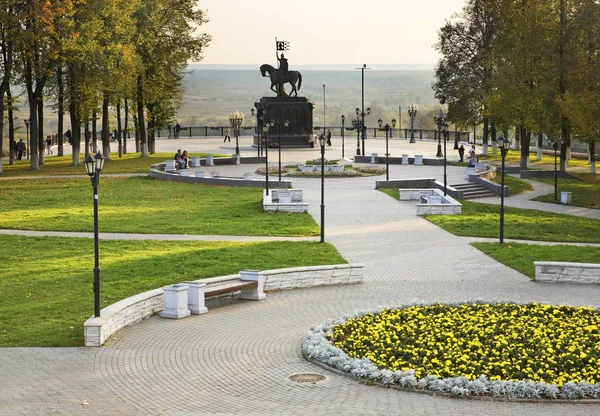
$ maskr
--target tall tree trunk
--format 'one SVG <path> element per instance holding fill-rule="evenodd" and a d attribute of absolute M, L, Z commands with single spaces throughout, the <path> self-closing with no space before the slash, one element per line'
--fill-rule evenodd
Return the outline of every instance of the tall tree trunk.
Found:
<path fill-rule="evenodd" d="M 57 66 L 57 75 L 56 73 L 58 92 L 58 109 L 57 132 L 58 156 L 64 156 L 64 150 L 63 146 L 64 142 L 64 90 L 63 71 L 63 67 L 61 62 Z"/>
<path fill-rule="evenodd" d="M 495 122 L 491 122 L 490 125 L 490 130 L 492 145 L 492 153 L 496 155 L 498 147 L 497 138 L 497 132 Z"/>
<path fill-rule="evenodd" d="M 567 36 L 566 29 L 567 21 L 566 0 L 560 0 L 559 5 L 560 12 L 559 25 L 559 43 L 558 47 L 559 59 L 559 88 L 560 98 L 564 99 L 567 88 L 566 71 L 567 65 L 566 48 Z M 561 146 L 560 159 L 560 171 L 566 173 L 567 161 L 567 148 L 570 144 L 570 133 L 569 122 L 567 116 L 561 113 L 561 131 L 563 142 Z"/>
<path fill-rule="evenodd" d="M 123 153 L 123 149 L 122 144 L 123 146 L 122 133 L 121 112 L 121 101 L 120 98 L 117 102 L 116 110 L 117 122 L 117 130 L 118 152 L 118 157 L 122 159 Z"/>
<path fill-rule="evenodd" d="M 109 93 L 105 91 L 103 95 L 102 110 L 102 130 L 101 134 L 102 144 L 102 152 L 107 160 L 110 160 L 110 144 L 109 137 L 110 139 L 109 122 L 109 110 L 108 112 L 109 104 Z"/>
<path fill-rule="evenodd" d="M 4 134 L 3 136 L 4 122 L 4 100 L 5 90 L 0 87 L 0 173 L 4 172 L 3 171 L 2 168 L 3 146 L 3 140 Z M 10 139 L 9 141 L 9 151 L 12 156 L 12 150 L 10 144 Z"/>
<path fill-rule="evenodd" d="M 143 89 L 142 76 L 138 74 L 137 87 L 137 111 L 139 134 L 140 138 L 141 150 L 141 157 L 148 157 L 147 139 L 145 125 L 144 108 Z"/>
<path fill-rule="evenodd" d="M 520 129 L 519 127 L 515 127 L 515 137 L 514 146 L 514 150 L 520 150 L 521 147 L 520 140 L 521 142 Z"/>
<path fill-rule="evenodd" d="M 149 103 L 147 106 L 148 113 L 150 117 L 148 121 L 148 127 L 147 132 L 149 153 L 154 155 L 155 151 L 155 141 L 154 130 L 155 126 L 154 105 Z"/>
<path fill-rule="evenodd" d="M 81 131 L 81 122 L 80 115 L 77 109 L 76 101 L 77 100 L 73 99 L 74 95 L 71 95 L 71 101 L 69 106 L 69 110 L 71 129 L 71 137 L 72 159 L 72 166 L 79 166 L 80 164 Z M 90 148 L 86 146 L 87 150 Z M 85 155 L 89 154 L 87 151 Z"/>
<path fill-rule="evenodd" d="M 520 166 L 522 170 L 528 170 L 530 165 L 529 162 L 529 144 L 530 134 L 526 131 L 525 127 L 522 123 L 518 128 L 519 134 L 520 139 L 521 137 L 521 155 Z"/>
<path fill-rule="evenodd" d="M 543 139 L 543 135 L 542 131 L 539 131 L 537 137 L 537 154 L 536 159 L 537 161 L 541 161 L 542 157 Z"/>
<path fill-rule="evenodd" d="M 45 141 L 43 125 L 44 118 L 43 107 L 43 98 L 40 97 L 37 102 L 38 114 L 37 113 L 38 119 L 38 140 L 39 146 L 38 145 L 39 159 L 39 164 L 44 166 L 45 160 L 44 152 L 45 150 Z"/>
<path fill-rule="evenodd" d="M 86 158 L 91 153 L 89 148 L 92 148 L 92 144 L 93 138 L 92 134 L 90 130 L 90 124 L 89 120 L 85 120 L 84 132 L 84 136 L 85 154 Z"/>
<path fill-rule="evenodd" d="M 591 172 L 592 174 L 596 174 L 596 166 L 595 145 L 595 140 L 594 142 L 593 140 L 589 142 L 589 152 L 590 166 Z"/>
<path fill-rule="evenodd" d="M 97 113 L 95 108 L 92 113 L 92 129 L 91 136 L 93 153 L 95 154 L 98 152 L 97 143 L 98 140 L 97 135 Z"/>
<path fill-rule="evenodd" d="M 485 156 L 489 155 L 488 154 L 488 147 L 489 127 L 489 117 L 484 117 L 483 121 L 484 121 L 483 131 L 482 146 L 482 154 Z"/>
<path fill-rule="evenodd" d="M 127 154 L 127 149 L 128 129 L 128 100 L 126 97 L 124 100 L 124 120 L 123 141 L 123 154 Z"/>
<path fill-rule="evenodd" d="M 135 113 L 133 115 L 133 120 L 135 132 L 135 143 L 136 153 L 139 153 L 140 151 L 140 147 L 139 128 L 138 119 Z"/>
<path fill-rule="evenodd" d="M 10 152 L 9 161 L 9 165 L 14 165 L 15 149 L 16 144 L 15 139 L 15 131 L 13 110 L 12 101 L 12 96 L 9 88 L 7 91 L 7 103 L 9 104 L 8 109 L 8 115 L 9 131 L 8 129 L 9 137 L 9 148 Z"/>

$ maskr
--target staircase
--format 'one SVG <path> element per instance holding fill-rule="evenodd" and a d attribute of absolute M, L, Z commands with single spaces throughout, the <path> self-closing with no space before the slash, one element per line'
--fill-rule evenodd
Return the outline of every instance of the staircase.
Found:
<path fill-rule="evenodd" d="M 462 184 L 456 184 L 451 186 L 456 189 L 463 192 L 463 199 L 470 199 L 490 197 L 496 196 L 497 195 L 486 188 L 478 184 L 474 183 L 464 183 Z"/>

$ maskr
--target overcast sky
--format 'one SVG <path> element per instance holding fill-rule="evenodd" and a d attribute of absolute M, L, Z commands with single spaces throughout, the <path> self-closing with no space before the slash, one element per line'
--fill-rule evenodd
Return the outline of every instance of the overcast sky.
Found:
<path fill-rule="evenodd" d="M 291 69 L 295 65 L 324 64 L 435 64 L 439 58 L 432 45 L 437 41 L 438 30 L 453 13 L 461 11 L 465 0 L 421 0 L 413 1 L 391 0 L 296 0 L 198 0 L 198 6 L 207 11 L 210 22 L 200 28 L 202 32 L 212 35 L 213 40 L 206 50 L 201 64 L 255 64 L 270 63 L 276 66 L 275 49 L 275 38 L 290 42 L 290 49 L 285 53 Z"/>

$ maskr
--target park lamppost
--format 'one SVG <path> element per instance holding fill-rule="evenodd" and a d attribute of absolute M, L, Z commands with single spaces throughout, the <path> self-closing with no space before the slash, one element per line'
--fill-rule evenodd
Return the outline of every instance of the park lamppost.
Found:
<path fill-rule="evenodd" d="M 235 152 L 239 157 L 239 130 L 243 122 L 244 118 L 244 114 L 239 112 L 236 108 L 235 112 L 229 113 L 229 120 L 234 132 L 234 134 L 236 141 L 236 145 Z"/>
<path fill-rule="evenodd" d="M 257 125 L 256 129 L 257 141 L 257 156 L 260 157 L 262 152 L 261 151 L 262 131 L 260 121 L 260 116 L 257 116 L 257 120 L 256 121 Z M 252 107 L 251 112 L 252 116 L 256 115 L 255 114 L 255 109 L 253 108 Z"/>
<path fill-rule="evenodd" d="M 441 130 L 445 122 L 446 116 L 447 115 L 443 113 L 441 109 L 436 113 L 434 114 L 433 118 L 436 125 L 438 129 L 438 143 L 436 157 L 441 157 L 443 156 L 441 146 Z M 445 139 L 444 142 L 445 144 Z"/>
<path fill-rule="evenodd" d="M 342 144 L 342 158 L 344 158 L 345 145 L 344 140 L 345 129 L 344 125 L 345 121 L 345 116 L 343 115 L 341 116 L 342 126 L 341 132 Z"/>
<path fill-rule="evenodd" d="M 94 292 L 94 303 L 95 317 L 100 317 L 100 279 L 99 256 L 98 218 L 98 189 L 100 173 L 102 171 L 104 163 L 104 156 L 99 152 L 93 157 L 89 154 L 84 160 L 86 172 L 91 178 L 91 182 L 93 187 L 94 209 L 94 253 L 95 257 L 94 278 L 94 282 L 93 286 Z"/>
<path fill-rule="evenodd" d="M 414 120 L 417 114 L 418 108 L 418 106 L 414 103 L 410 103 L 409 107 L 408 108 L 408 113 L 410 120 L 410 133 L 411 131 L 410 143 L 415 143 L 414 132 Z"/>
<path fill-rule="evenodd" d="M 557 152 L 560 145 L 562 145 L 563 139 L 562 141 L 562 137 L 560 140 L 555 140 L 553 144 L 555 164 L 554 162 L 554 197 L 555 201 L 558 201 L 558 179 L 557 171 L 558 173 L 557 164 Z"/>
<path fill-rule="evenodd" d="M 30 146 L 29 139 L 29 132 L 30 120 L 25 118 L 24 123 L 26 127 L 26 149 L 29 149 L 29 144 Z M 27 159 L 29 160 L 29 151 L 26 151 L 27 155 Z"/>
<path fill-rule="evenodd" d="M 389 181 L 389 154 L 388 141 L 390 128 L 389 124 L 386 123 L 384 128 L 386 137 L 386 181 Z M 383 121 L 379 118 L 378 123 L 378 124 L 381 129 Z"/>
<path fill-rule="evenodd" d="M 324 132 L 319 136 L 319 143 L 321 151 L 321 221 L 320 226 L 321 224 L 320 242 L 322 243 L 324 242 L 325 228 L 324 222 L 325 218 L 324 192 L 324 178 L 325 154 L 326 136 Z"/>
<path fill-rule="evenodd" d="M 266 185 L 266 194 L 268 197 L 269 193 L 269 176 L 268 155 L 268 135 L 269 129 L 273 124 L 274 126 L 274 122 L 268 123 L 270 122 L 266 122 L 263 127 L 264 136 L 265 144 L 264 142 L 265 156 L 265 163 L 266 171 L 265 169 Z"/>
<path fill-rule="evenodd" d="M 356 155 L 360 157 L 360 135 L 362 131 L 362 123 L 360 118 L 358 114 L 358 107 L 357 110 L 357 117 L 353 119 L 352 120 L 352 124 L 357 133 L 357 142 Z"/>
<path fill-rule="evenodd" d="M 281 183 L 282 178 L 281 175 L 282 170 L 281 169 L 281 146 L 282 148 L 281 141 L 281 123 L 279 123 L 278 126 L 278 141 L 279 139 L 278 148 L 278 178 Z M 289 122 L 290 121 L 286 120 L 283 123 L 286 130 L 289 125 Z"/>
<path fill-rule="evenodd" d="M 501 146 L 502 167 L 501 188 L 501 194 L 500 217 L 500 244 L 503 244 L 504 236 L 504 201 L 505 189 L 504 185 L 505 171 L 505 159 L 511 144 L 510 140 L 501 136 L 499 139 Z"/>
<path fill-rule="evenodd" d="M 360 135 L 362 135 L 362 156 L 366 155 L 365 154 L 365 141 L 366 131 L 365 120 L 365 116 L 370 114 L 371 109 L 367 108 L 365 114 L 364 107 L 364 96 L 363 99 L 363 111 L 362 111 L 357 107 L 355 110 L 357 117 L 360 117 L 361 130 Z M 360 142 L 357 146 L 357 155 L 361 155 L 360 148 Z"/>

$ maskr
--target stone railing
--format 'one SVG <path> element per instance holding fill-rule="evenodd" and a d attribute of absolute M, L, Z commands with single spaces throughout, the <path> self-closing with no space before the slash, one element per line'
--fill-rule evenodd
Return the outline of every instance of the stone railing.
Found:
<path fill-rule="evenodd" d="M 84 323 L 85 346 L 101 346 L 106 340 L 120 329 L 138 322 L 163 310 L 163 289 L 154 289 L 119 301 L 101 310 L 101 317 L 92 317 Z M 338 265 L 315 266 L 268 270 L 258 272 L 265 277 L 264 291 L 268 291 L 308 287 L 344 284 L 362 283 L 364 264 L 340 264 Z M 199 280 L 209 288 L 213 284 L 218 284 L 225 280 L 233 278 L 239 278 L 239 275 L 227 275 Z"/>
<path fill-rule="evenodd" d="M 553 262 L 542 262 L 538 261 L 534 262 L 535 268 L 535 280 L 539 282 L 579 283 L 594 284 L 600 284 L 600 264 L 588 263 Z"/>

